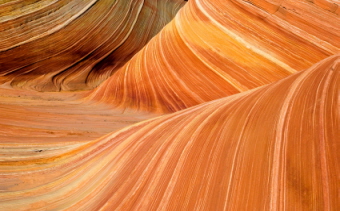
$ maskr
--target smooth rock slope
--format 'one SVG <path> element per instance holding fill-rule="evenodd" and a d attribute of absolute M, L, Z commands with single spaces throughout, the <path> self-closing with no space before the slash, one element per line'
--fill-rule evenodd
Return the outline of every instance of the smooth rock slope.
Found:
<path fill-rule="evenodd" d="M 324 1 L 285 0 L 281 1 L 273 0 L 269 1 L 215 0 L 192 0 L 187 3 L 167 26 L 125 65 L 91 94 L 89 98 L 119 107 L 136 109 L 157 112 L 172 112 L 205 102 L 241 92 L 274 82 L 298 71 L 304 70 L 322 59 L 340 52 L 340 31 L 339 2 L 333 1 L 327 6 Z"/>
<path fill-rule="evenodd" d="M 30 156 L 22 156 L 20 160 L 13 157 L 1 162 L 1 181 L 7 181 L 2 185 L 1 200 L 2 210 L 170 210 L 337 210 L 340 206 L 338 197 L 340 169 L 339 165 L 340 145 L 340 54 L 326 59 L 310 68 L 267 86 L 250 91 L 206 103 L 178 112 L 138 124 L 109 135 L 99 140 L 61 149 L 55 149 L 37 158 Z"/>
<path fill-rule="evenodd" d="M 340 211 L 340 0 L 188 0 L 67 0 L 0 0 L 0 211 L 89 210 L 127 211 L 180 210 L 187 211 L 289 210 Z"/>

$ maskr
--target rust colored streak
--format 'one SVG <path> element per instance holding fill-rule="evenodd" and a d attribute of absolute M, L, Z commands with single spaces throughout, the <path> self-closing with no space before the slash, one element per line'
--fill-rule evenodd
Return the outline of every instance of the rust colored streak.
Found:
<path fill-rule="evenodd" d="M 340 151 L 339 145 L 340 129 L 339 125 L 340 117 L 339 97 L 340 91 L 340 55 L 328 58 L 306 70 L 269 85 L 256 89 L 202 104 L 178 112 L 153 119 L 128 127 L 97 140 L 78 145 L 58 146 L 52 147 L 40 157 L 44 162 L 32 158 L 23 150 L 16 153 L 23 161 L 10 166 L 9 161 L 2 162 L 1 173 L 2 188 L 0 205 L 3 210 L 47 209 L 68 210 L 323 210 L 327 209 L 335 210 L 339 209 L 338 191 L 340 187 L 338 181 L 340 169 L 338 163 Z M 8 148 L 7 152 L 13 152 L 19 148 Z M 31 178 L 40 178 L 33 182 Z"/>
<path fill-rule="evenodd" d="M 205 102 L 245 91 L 280 80 L 298 71 L 304 70 L 322 59 L 340 52 L 340 22 L 337 14 L 309 1 L 247 1 L 235 0 L 231 1 L 217 0 L 208 1 L 202 0 L 188 2 L 169 24 L 137 54 L 104 83 L 90 94 L 89 98 L 123 108 L 130 108 L 163 113 L 178 111 L 185 108 Z"/>
<path fill-rule="evenodd" d="M 78 90 L 91 89 L 97 86 L 112 74 L 135 54 L 173 18 L 176 13 L 185 3 L 179 0 L 156 1 L 152 0 L 143 1 L 139 0 L 93 0 L 89 1 L 73 0 L 48 0 L 44 1 L 17 1 L 0 5 L 0 62 L 1 66 L 0 71 L 1 82 L 11 82 L 11 86 L 42 91 Z"/>
<path fill-rule="evenodd" d="M 0 211 L 27 210 L 113 210 L 117 211 L 190 210 L 198 211 L 279 210 L 340 210 L 340 18 L 339 0 L 188 0 L 119 0 L 0 0 Z"/>

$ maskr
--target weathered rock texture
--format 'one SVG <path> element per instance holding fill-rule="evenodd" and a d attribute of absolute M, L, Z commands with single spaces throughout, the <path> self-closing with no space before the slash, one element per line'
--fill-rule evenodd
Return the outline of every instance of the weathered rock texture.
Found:
<path fill-rule="evenodd" d="M 62 147 L 42 148 L 43 152 L 36 153 L 18 146 L 2 149 L 7 153 L 15 153 L 15 157 L 2 156 L 0 177 L 2 182 L 1 205 L 4 210 L 189 210 L 336 210 L 340 207 L 338 195 L 339 188 L 340 130 L 340 56 L 333 56 L 315 65 L 311 68 L 264 87 L 207 103 L 132 126 L 95 141 Z"/>
<path fill-rule="evenodd" d="M 177 111 L 201 103 L 238 93 L 276 81 L 298 71 L 304 70 L 313 64 L 329 56 L 340 52 L 340 24 L 338 4 L 332 4 L 320 6 L 321 0 L 317 4 L 310 1 L 287 0 L 283 1 L 254 1 L 196 0 L 190 2 L 184 7 L 170 24 L 166 27 L 123 67 L 116 72 L 111 78 L 100 86 L 89 98 L 94 99 L 120 107 L 129 107 L 142 110 L 165 112 Z"/>
<path fill-rule="evenodd" d="M 112 109 L 106 105 L 90 103 L 83 103 L 80 99 L 87 93 L 37 93 L 32 91 L 14 90 L 9 87 L 0 87 L 0 144 L 17 144 L 19 148 L 21 144 L 32 144 L 61 143 L 91 141 L 109 133 L 149 118 L 155 117 L 155 114 L 137 112 L 133 111 Z"/>
<path fill-rule="evenodd" d="M 340 210 L 340 17 L 339 0 L 190 0 L 186 3 L 178 0 L 24 0 L 0 0 L 0 211 L 82 210 L 137 211 L 170 210 L 200 211 L 277 210 Z M 97 86 L 107 78 L 97 89 L 84 91 Z"/>
<path fill-rule="evenodd" d="M 110 76 L 116 69 L 124 64 L 170 21 L 185 2 L 181 0 L 90 0 L 85 1 L 81 0 L 33 0 L 28 1 L 8 1 L 0 3 L 0 82 L 11 81 L 11 86 L 42 91 L 74 90 L 89 89 L 95 87 L 101 82 Z"/>

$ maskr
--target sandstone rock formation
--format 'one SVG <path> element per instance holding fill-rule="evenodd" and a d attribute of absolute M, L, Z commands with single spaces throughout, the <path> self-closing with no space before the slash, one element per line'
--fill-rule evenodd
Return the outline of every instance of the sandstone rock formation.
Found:
<path fill-rule="evenodd" d="M 0 73 L 0 82 L 6 82 L 11 81 L 12 86 L 41 91 L 76 90 L 95 88 L 101 82 L 110 76 L 114 71 L 128 60 L 148 42 L 165 24 L 169 22 L 185 2 L 181 0 L 164 0 L 160 1 L 154 0 L 93 0 L 89 1 L 75 0 L 46 0 L 42 1 L 8 1 L 0 5 L 0 62 L 1 66 Z"/>
<path fill-rule="evenodd" d="M 89 98 L 94 99 L 120 107 L 129 107 L 142 110 L 161 112 L 174 112 L 204 102 L 238 93 L 276 81 L 298 71 L 304 70 L 313 64 L 329 56 L 340 52 L 340 27 L 339 10 L 331 11 L 309 1 L 286 0 L 282 1 L 249 1 L 235 0 L 231 1 L 211 0 L 197 0 L 188 2 L 171 23 L 166 27 L 123 67 L 116 72 L 111 78 L 100 86 Z M 334 3 L 334 7 L 338 9 L 338 4 Z"/>
<path fill-rule="evenodd" d="M 206 103 L 181 111 L 132 126 L 95 141 L 59 148 L 50 149 L 38 156 L 32 156 L 33 152 L 18 151 L 17 157 L 3 157 L 1 164 L 1 181 L 5 181 L 5 190 L 1 194 L 1 207 L 6 210 L 144 210 L 337 210 L 340 206 L 338 196 L 339 185 L 340 133 L 340 54 L 318 63 L 309 69 L 264 87 Z M 17 150 L 9 147 L 8 152 Z"/>
<path fill-rule="evenodd" d="M 231 210 L 340 210 L 340 17 L 340 2 L 336 0 L 191 0 L 187 1 L 177 0 L 0 0 L 0 211 L 87 210 L 119 210 L 124 211 L 177 210 L 210 211 Z"/>
<path fill-rule="evenodd" d="M 54 143 L 59 144 L 66 144 L 70 142 L 81 142 L 94 140 L 109 133 L 149 118 L 155 117 L 155 114 L 138 112 L 125 110 L 124 112 L 116 109 L 112 109 L 106 105 L 90 103 L 84 103 L 80 100 L 86 93 L 82 92 L 72 93 L 37 93 L 32 91 L 14 90 L 9 87 L 0 87 L 0 144 L 8 144 L 12 145 L 17 144 L 20 149 L 20 144 L 26 144 L 41 145 Z"/>

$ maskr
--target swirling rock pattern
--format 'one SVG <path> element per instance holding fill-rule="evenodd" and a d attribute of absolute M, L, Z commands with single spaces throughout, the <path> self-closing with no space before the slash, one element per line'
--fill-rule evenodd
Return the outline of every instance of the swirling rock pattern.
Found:
<path fill-rule="evenodd" d="M 340 170 L 339 162 L 340 148 L 339 143 L 340 129 L 340 54 L 326 59 L 310 68 L 267 86 L 199 105 L 173 114 L 167 115 L 126 128 L 96 141 L 45 150 L 39 157 L 32 156 L 33 152 L 18 152 L 16 157 L 4 157 L 0 164 L 2 186 L 1 199 L 2 210 L 201 210 L 336 210 L 340 208 L 338 195 Z M 13 152 L 17 148 L 8 148 L 7 152 Z"/>
<path fill-rule="evenodd" d="M 166 24 L 171 20 L 176 13 L 186 2 L 179 0 L 127 0 L 47 0 L 41 1 L 35 0 L 27 1 L 1 1 L 0 8 L 0 82 L 6 82 L 10 81 L 12 86 L 43 91 L 76 90 L 89 89 L 95 87 L 108 77 L 127 61 L 137 52 Z"/>
<path fill-rule="evenodd" d="M 89 98 L 123 108 L 128 107 L 136 109 L 158 112 L 171 112 L 254 88 L 276 81 L 298 71 L 304 70 L 313 64 L 329 56 L 340 52 L 340 31 L 339 4 L 335 2 L 317 1 L 313 2 L 307 1 L 286 0 L 282 1 L 248 1 L 234 0 L 230 1 L 220 0 L 195 0 L 188 3 L 165 28 L 126 64 L 89 96 Z"/>
<path fill-rule="evenodd" d="M 339 192 L 340 188 L 340 9 L 338 0 L 190 0 L 186 3 L 178 0 L 15 0 L 0 0 L 0 211 L 43 210 L 136 210 L 140 211 L 161 210 L 200 210 L 204 211 L 235 210 L 340 210 Z M 96 86 L 108 78 L 98 89 L 85 91 Z"/>

